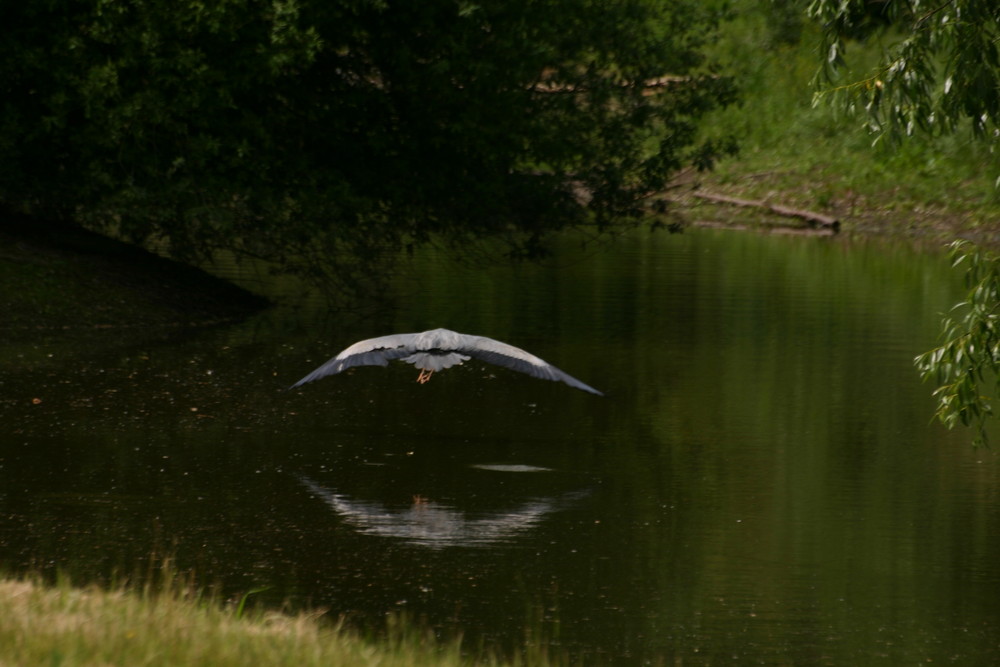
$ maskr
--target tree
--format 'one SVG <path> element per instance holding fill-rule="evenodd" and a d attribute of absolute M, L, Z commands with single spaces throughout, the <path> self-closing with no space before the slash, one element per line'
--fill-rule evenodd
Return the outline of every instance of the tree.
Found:
<path fill-rule="evenodd" d="M 390 2 L 383 0 L 228 0 L 210 3 L 163 0 L 97 0 L 87 3 L 49 1 L 7 4 L 0 12 L 9 35 L 0 46 L 0 201 L 7 210 L 73 220 L 141 242 L 156 242 L 180 258 L 193 259 L 226 249 L 271 260 L 315 280 L 353 288 L 382 273 L 393 254 L 435 238 L 460 244 L 470 239 L 501 239 L 512 256 L 538 254 L 548 233 L 584 222 L 603 228 L 641 216 L 643 201 L 684 164 L 706 167 L 732 144 L 698 141 L 697 120 L 706 112 L 733 100 L 733 83 L 715 73 L 701 54 L 716 16 L 697 1 L 518 0 Z"/>
<path fill-rule="evenodd" d="M 1000 134 L 1000 4 L 992 0 L 905 0 L 870 3 L 864 0 L 814 0 L 809 11 L 823 22 L 827 82 L 842 68 L 848 38 L 883 32 L 893 39 L 877 69 L 868 78 L 833 89 L 852 110 L 863 110 L 870 131 L 895 142 L 916 132 L 931 133 L 953 132 L 967 122 L 978 141 L 996 147 Z M 987 425 L 1000 389 L 1000 255 L 965 242 L 955 242 L 951 252 L 953 265 L 966 268 L 967 297 L 943 320 L 942 345 L 916 358 L 915 362 L 924 379 L 936 382 L 937 418 L 950 429 L 958 424 L 976 427 L 976 443 L 986 442 Z M 992 385 L 994 396 L 985 394 Z"/>
<path fill-rule="evenodd" d="M 825 59 L 825 79 L 830 82 L 843 66 L 848 40 L 878 34 L 890 40 L 883 59 L 869 77 L 833 89 L 851 109 L 864 112 L 871 132 L 896 140 L 918 132 L 937 133 L 954 131 L 966 121 L 980 141 L 995 143 L 1000 136 L 1000 6 L 992 0 L 884 0 L 813 0 L 808 11 L 824 25 L 822 49 Z"/>

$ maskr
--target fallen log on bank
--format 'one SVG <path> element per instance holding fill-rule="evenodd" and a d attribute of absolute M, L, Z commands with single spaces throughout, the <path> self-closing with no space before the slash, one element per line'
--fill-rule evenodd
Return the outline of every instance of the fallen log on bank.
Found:
<path fill-rule="evenodd" d="M 806 221 L 809 226 L 815 228 L 823 228 L 835 232 L 839 230 L 840 223 L 838 219 L 824 214 L 806 210 L 793 208 L 761 201 L 742 199 L 725 195 L 721 195 L 701 192 L 693 192 L 692 196 L 710 201 L 744 207 L 761 208 L 782 216 L 799 218 Z"/>

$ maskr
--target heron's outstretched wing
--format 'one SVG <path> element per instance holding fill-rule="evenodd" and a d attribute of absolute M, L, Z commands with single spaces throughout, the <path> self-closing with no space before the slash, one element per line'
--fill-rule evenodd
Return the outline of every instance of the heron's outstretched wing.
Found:
<path fill-rule="evenodd" d="M 390 360 L 402 359 L 422 369 L 431 370 L 440 370 L 462 362 L 466 358 L 470 357 L 518 371 L 537 378 L 563 382 L 572 387 L 597 395 L 604 396 L 601 392 L 589 386 L 539 358 L 519 348 L 485 337 L 462 334 L 445 329 L 436 329 L 420 333 L 398 334 L 364 340 L 350 346 L 294 384 L 293 388 L 326 376 L 336 374 L 348 368 L 365 365 L 386 366 Z"/>
<path fill-rule="evenodd" d="M 293 388 L 329 375 L 337 374 L 348 368 L 367 365 L 386 366 L 389 361 L 402 358 L 414 353 L 413 342 L 417 334 L 394 334 L 360 341 L 348 347 L 294 384 L 289 388 Z"/>
<path fill-rule="evenodd" d="M 511 345 L 485 337 L 477 336 L 465 336 L 457 351 L 483 361 L 515 370 L 537 378 L 563 382 L 572 387 L 601 396 L 603 393 L 580 381 L 538 357 Z"/>

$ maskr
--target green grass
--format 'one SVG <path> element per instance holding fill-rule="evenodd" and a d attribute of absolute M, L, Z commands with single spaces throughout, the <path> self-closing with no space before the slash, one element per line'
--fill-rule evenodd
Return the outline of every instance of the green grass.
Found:
<path fill-rule="evenodd" d="M 943 238 L 1000 229 L 1000 195 L 996 186 L 1000 161 L 966 132 L 940 137 L 913 136 L 900 145 L 873 144 L 876 138 L 863 127 L 863 118 L 851 116 L 838 104 L 813 103 L 816 88 L 812 80 L 820 63 L 818 27 L 804 22 L 799 43 L 789 44 L 776 40 L 766 11 L 753 0 L 743 0 L 734 4 L 743 11 L 727 24 L 714 51 L 741 83 L 745 97 L 742 104 L 713 114 L 705 123 L 706 136 L 734 134 L 741 143 L 740 155 L 720 163 L 714 172 L 698 179 L 705 190 L 814 210 L 841 218 L 846 231 L 913 234 Z M 877 61 L 880 44 L 854 44 L 848 54 L 853 70 L 842 75 L 843 83 L 864 78 Z M 734 215 L 740 213 L 699 202 L 693 216 Z"/>
<path fill-rule="evenodd" d="M 358 666 L 407 667 L 488 664 L 550 665 L 543 648 L 534 649 L 514 663 L 506 663 L 489 657 L 463 658 L 459 640 L 440 641 L 431 634 L 397 618 L 390 618 L 384 636 L 374 639 L 321 618 L 321 613 L 288 614 L 269 611 L 242 611 L 202 597 L 175 583 L 167 583 L 158 591 L 92 587 L 78 588 L 65 582 L 48 586 L 31 579 L 0 578 L 0 665 L 210 665 L 214 667 L 230 665 Z"/>

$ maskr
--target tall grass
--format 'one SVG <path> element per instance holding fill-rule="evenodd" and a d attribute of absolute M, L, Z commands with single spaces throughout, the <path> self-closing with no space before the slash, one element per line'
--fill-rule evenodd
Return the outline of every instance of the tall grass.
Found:
<path fill-rule="evenodd" d="M 491 657 L 463 658 L 459 640 L 439 641 L 431 633 L 399 619 L 390 619 L 384 636 L 376 640 L 339 625 L 321 620 L 319 613 L 292 615 L 270 611 L 250 611 L 239 614 L 175 581 L 142 590 L 73 587 L 66 580 L 50 586 L 31 579 L 0 578 L 0 665 L 187 665 L 236 666 L 254 665 L 415 667 L 505 663 Z M 540 646 L 511 664 L 536 665 L 549 664 Z"/>

